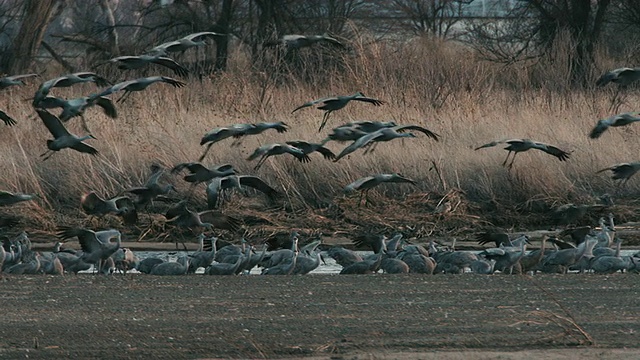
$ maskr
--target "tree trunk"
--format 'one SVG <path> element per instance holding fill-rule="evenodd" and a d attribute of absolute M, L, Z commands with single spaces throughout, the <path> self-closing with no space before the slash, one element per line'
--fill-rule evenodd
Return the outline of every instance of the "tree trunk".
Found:
<path fill-rule="evenodd" d="M 595 8 L 592 8 L 592 0 L 572 0 L 572 34 L 575 44 L 575 53 L 573 59 L 572 79 L 574 85 L 586 85 L 589 78 L 589 72 L 594 62 L 594 51 L 595 45 L 600 35 L 604 19 L 604 14 L 611 0 L 600 0 L 595 2 Z"/>
<path fill-rule="evenodd" d="M 538 13 L 540 24 L 540 42 L 550 46 L 561 30 L 567 30 L 571 36 L 572 48 L 570 55 L 571 67 L 571 81 L 573 85 L 586 85 L 589 78 L 589 73 L 594 61 L 594 48 L 602 30 L 606 11 L 612 0 L 526 0 Z"/>
<path fill-rule="evenodd" d="M 226 36 L 218 36 L 214 38 L 216 45 L 216 56 L 214 68 L 214 71 L 225 71 L 227 67 L 229 38 L 230 24 L 233 13 L 233 0 L 224 0 L 223 2 L 220 16 L 214 28 L 214 31 L 219 33 L 226 34 Z"/>
<path fill-rule="evenodd" d="M 108 0 L 102 0 L 100 3 L 106 18 L 109 28 L 108 32 L 109 40 L 110 56 L 115 57 L 119 56 L 119 45 L 118 34 L 116 28 L 116 23 L 114 14 Z"/>
<path fill-rule="evenodd" d="M 24 16 L 21 26 L 12 46 L 10 55 L 5 59 L 6 63 L 6 72 L 10 74 L 16 74 L 21 73 L 27 70 L 32 66 L 34 57 L 37 53 L 46 30 L 53 16 L 60 5 L 60 0 L 25 0 L 23 11 Z"/>

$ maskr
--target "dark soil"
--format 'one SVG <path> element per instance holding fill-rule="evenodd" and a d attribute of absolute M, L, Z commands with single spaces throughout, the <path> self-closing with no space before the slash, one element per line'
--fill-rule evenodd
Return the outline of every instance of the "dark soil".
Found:
<path fill-rule="evenodd" d="M 570 350 L 569 354 L 602 359 L 613 348 L 627 348 L 624 354 L 640 352 L 640 308 L 638 304 L 638 274 L 597 275 L 481 276 L 470 275 L 408 276 L 382 275 L 360 276 L 318 275 L 276 277 L 256 276 L 217 277 L 198 275 L 175 277 L 158 277 L 130 274 L 109 276 L 84 275 L 59 277 L 41 276 L 5 276 L 0 283 L 1 322 L 0 327 L 0 359 L 23 358 L 250 358 L 305 357 L 334 358 L 425 358 L 434 351 L 446 351 L 448 358 L 470 358 L 468 353 L 483 354 L 524 350 L 526 354 L 543 354 L 547 358 L 561 358 L 557 349 Z"/>

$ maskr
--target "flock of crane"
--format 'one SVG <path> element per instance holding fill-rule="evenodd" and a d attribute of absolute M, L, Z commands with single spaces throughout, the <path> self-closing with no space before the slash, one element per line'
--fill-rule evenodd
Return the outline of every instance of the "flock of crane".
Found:
<path fill-rule="evenodd" d="M 523 235 L 511 239 L 507 233 L 489 232 L 477 234 L 479 244 L 495 243 L 495 247 L 478 252 L 455 250 L 455 238 L 450 247 L 442 247 L 431 241 L 427 247 L 406 243 L 400 233 L 389 239 L 384 236 L 360 236 L 353 241 L 357 244 L 369 246 L 373 253 L 366 255 L 338 246 L 320 248 L 321 239 L 314 240 L 303 246 L 299 246 L 298 232 L 293 231 L 289 239 L 281 244 L 282 248 L 270 251 L 265 243 L 259 252 L 243 238 L 239 246 L 199 234 L 199 250 L 179 256 L 177 261 L 166 261 L 154 256 L 139 259 L 130 249 L 121 247 L 120 231 L 113 229 L 95 232 L 87 229 L 59 227 L 59 236 L 61 240 L 78 237 L 83 250 L 64 249 L 61 242 L 56 242 L 51 253 L 33 252 L 28 236 L 24 233 L 11 240 L 5 238 L 0 250 L 0 268 L 7 274 L 43 274 L 61 275 L 65 272 L 74 273 L 91 269 L 101 274 L 110 274 L 117 271 L 124 273 L 134 269 L 141 273 L 155 275 L 178 275 L 193 274 L 200 269 L 207 275 L 227 275 L 250 274 L 255 267 L 262 267 L 261 275 L 302 275 L 310 273 L 326 263 L 325 256 L 331 257 L 342 268 L 339 274 L 372 274 L 381 271 L 388 274 L 416 273 L 421 274 L 491 274 L 498 272 L 506 274 L 586 272 L 609 274 L 619 271 L 640 273 L 640 254 L 621 256 L 622 240 L 615 235 L 615 225 L 610 214 L 608 226 L 601 217 L 598 231 L 588 227 L 566 229 L 555 236 L 543 236 L 540 249 L 526 252 L 529 236 Z M 566 236 L 574 243 L 559 239 Z"/>
<path fill-rule="evenodd" d="M 348 274 L 376 272 L 380 269 L 388 273 L 460 273 L 467 269 L 476 273 L 488 274 L 493 272 L 520 273 L 532 271 L 565 272 L 570 269 L 593 270 L 597 272 L 638 271 L 636 256 L 620 257 L 620 240 L 616 238 L 612 222 L 608 228 L 602 220 L 597 234 L 590 228 L 570 244 L 555 237 L 543 240 L 541 249 L 526 254 L 527 236 L 512 240 L 505 234 L 483 234 L 479 241 L 495 241 L 497 247 L 476 253 L 439 248 L 432 242 L 428 248 L 405 243 L 400 234 L 389 240 L 382 235 L 365 241 L 372 246 L 373 254 L 364 258 L 352 251 L 339 247 L 332 247 L 325 252 L 343 267 L 342 273 Z M 77 238 L 81 246 L 81 251 L 64 250 L 58 242 L 53 252 L 43 255 L 31 250 L 31 243 L 25 233 L 12 240 L 6 237 L 0 250 L 0 269 L 14 274 L 43 272 L 53 274 L 86 270 L 94 265 L 98 273 L 109 273 L 117 269 L 124 271 L 135 268 L 142 272 L 160 275 L 190 274 L 202 266 L 207 274 L 218 275 L 238 274 L 262 265 L 264 274 L 305 274 L 317 268 L 322 262 L 320 240 L 299 248 L 297 233 L 293 233 L 287 247 L 274 251 L 257 253 L 243 238 L 241 246 L 226 244 L 219 246 L 217 238 L 200 235 L 200 249 L 174 263 L 151 258 L 139 262 L 133 252 L 121 247 L 121 232 L 114 229 L 98 231 L 60 226 L 58 234 L 60 240 Z M 154 83 L 164 83 L 177 88 L 184 87 L 186 82 L 166 76 L 145 77 L 113 84 L 96 73 L 87 71 L 64 75 L 44 82 L 39 86 L 31 104 L 54 140 L 47 140 L 47 151 L 40 156 L 45 160 L 65 148 L 96 156 L 99 151 L 85 141 L 94 138 L 84 116 L 86 109 L 98 105 L 108 117 L 117 118 L 116 104 L 125 101 L 134 92 L 144 90 Z M 241 221 L 216 211 L 225 190 L 246 187 L 253 188 L 263 193 L 272 201 L 278 201 L 280 192 L 255 175 L 239 175 L 231 164 L 225 164 L 209 168 L 201 163 L 213 145 L 228 138 L 235 138 L 232 147 L 238 145 L 246 136 L 258 135 L 270 129 L 285 134 L 289 126 L 283 122 L 264 122 L 218 127 L 206 133 L 199 142 L 206 148 L 198 161 L 178 164 L 169 171 L 174 174 L 187 171 L 184 180 L 192 184 L 190 195 L 197 184 L 206 183 L 207 211 L 190 210 L 187 198 L 170 207 L 165 214 L 167 224 L 182 229 L 222 229 L 237 233 L 241 227 Z M 338 126 L 320 143 L 297 140 L 261 145 L 248 157 L 249 161 L 258 160 L 254 169 L 258 169 L 272 156 L 289 154 L 301 162 L 310 162 L 310 153 L 319 152 L 326 159 L 336 162 L 360 149 L 365 153 L 374 151 L 378 144 L 400 138 L 416 137 L 416 131 L 437 142 L 441 136 L 417 124 L 400 125 L 392 121 L 357 121 Z M 167 169 L 155 164 L 145 185 L 126 190 L 128 194 L 104 199 L 93 190 L 83 195 L 80 201 L 83 211 L 92 216 L 117 215 L 127 226 L 138 222 L 138 211 L 155 201 L 168 201 L 167 195 L 177 188 L 161 180 Z M 189 71 L 168 55 L 174 52 L 183 52 L 193 47 L 205 45 L 207 37 L 226 36 L 211 32 L 200 32 L 156 46 L 143 55 L 115 57 L 103 64 L 116 63 L 120 69 L 138 69 L 154 63 L 170 69 L 179 76 L 186 77 Z M 570 159 L 570 153 L 552 145 L 526 139 L 503 139 L 480 146 L 475 150 L 506 144 L 507 156 L 502 165 L 511 169 L 517 153 L 537 149 L 564 161 Z M 385 102 L 358 92 L 351 95 L 330 97 L 307 102 L 292 111 L 314 106 L 325 111 L 318 132 L 323 130 L 331 114 L 355 101 L 380 106 Z M 347 185 L 343 190 L 348 193 L 360 191 L 359 207 L 368 190 L 383 183 L 406 183 L 416 185 L 416 181 L 397 173 L 367 176 Z M 339 42 L 325 34 L 312 36 L 288 35 L 268 45 L 282 44 L 291 50 L 323 41 L 342 46 Z M 624 126 L 640 120 L 639 113 L 624 113 L 598 122 L 589 136 L 596 139 L 610 127 Z M 64 99 L 50 95 L 54 89 L 88 82 L 102 88 L 96 93 L 73 99 Z M 615 82 L 625 86 L 639 78 L 640 69 L 618 69 L 601 76 L 598 85 Z M 626 181 L 640 169 L 640 163 L 618 164 L 600 171 L 611 170 L 614 178 Z M 38 195 L 0 191 L 0 207 L 36 199 Z M 39 75 L 25 74 L 0 78 L 0 89 L 25 84 L 24 80 Z M 64 124 L 75 117 L 80 117 L 86 135 L 78 136 L 69 132 Z M 336 155 L 324 145 L 329 141 L 352 142 Z M 1 110 L 0 117 L 8 127 L 19 123 Z M 556 249 L 544 248 L 547 241 L 553 242 Z M 109 97 L 117 93 L 123 93 L 115 102 Z M 49 111 L 57 108 L 62 109 L 58 116 Z"/>

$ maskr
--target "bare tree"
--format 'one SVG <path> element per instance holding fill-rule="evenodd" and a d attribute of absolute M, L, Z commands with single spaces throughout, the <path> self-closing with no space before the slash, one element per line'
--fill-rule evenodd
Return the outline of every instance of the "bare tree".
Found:
<path fill-rule="evenodd" d="M 468 5 L 473 0 L 395 0 L 382 5 L 393 14 L 397 14 L 400 17 L 401 27 L 408 29 L 418 36 L 427 33 L 443 38 L 448 38 L 454 25 L 460 22 L 464 5 Z"/>
<path fill-rule="evenodd" d="M 45 46 L 55 60 L 67 68 L 71 66 L 78 68 L 84 68 L 95 63 L 95 61 L 124 54 L 135 55 L 140 47 L 138 36 L 142 27 L 138 2 L 133 0 L 123 1 L 100 0 L 97 7 L 95 2 L 89 2 L 82 0 L 66 0 L 67 5 L 58 22 L 51 25 L 50 34 L 53 39 L 62 39 L 57 42 L 50 40 Z M 75 54 L 73 64 L 66 64 L 63 55 Z M 84 56 L 76 56 L 81 53 Z"/>
<path fill-rule="evenodd" d="M 640 29 L 640 1 L 632 0 L 614 0 L 611 5 L 611 8 L 607 17 L 603 37 L 609 40 L 605 43 L 610 53 L 617 57 L 623 56 L 625 61 L 633 62 L 640 52 L 640 36 L 637 34 Z"/>
<path fill-rule="evenodd" d="M 46 30 L 52 19 L 63 6 L 63 2 L 59 0 L 24 0 L 22 11 L 23 16 L 19 31 L 13 41 L 9 54 L 4 54 L 2 59 L 4 63 L 3 67 L 7 73 L 19 73 L 28 69 L 32 66 L 33 60 L 38 51 Z"/>
<path fill-rule="evenodd" d="M 548 53 L 558 36 L 563 33 L 569 34 L 571 43 L 569 56 L 571 64 L 572 83 L 576 85 L 585 84 L 593 64 L 594 47 L 602 31 L 606 13 L 612 0 L 521 0 L 510 15 L 512 21 L 498 23 L 494 21 L 481 22 L 474 25 L 470 31 L 471 36 L 469 40 L 470 44 L 489 57 L 499 61 L 512 62 L 527 58 L 540 56 Z"/>
<path fill-rule="evenodd" d="M 232 35 L 236 26 L 236 14 L 238 10 L 238 4 L 247 1 L 233 0 L 175 0 L 172 4 L 159 5 L 154 2 L 140 10 L 143 15 L 141 40 L 156 43 L 173 40 L 194 32 L 211 31 L 222 34 Z M 213 70 L 226 70 L 228 55 L 228 47 L 230 36 L 220 36 L 213 39 L 216 45 L 215 62 L 207 59 L 203 63 L 213 63 Z"/>
<path fill-rule="evenodd" d="M 21 3 L 14 1 L 0 1 L 0 54 L 8 53 L 14 36 L 17 29 L 16 29 L 19 24 L 19 16 L 21 15 L 22 5 Z"/>
<path fill-rule="evenodd" d="M 214 71 L 222 71 L 226 70 L 228 57 L 228 48 L 233 20 L 234 9 L 233 4 L 233 0 L 223 0 L 220 13 L 216 23 L 210 30 L 223 34 L 228 34 L 228 36 L 219 37 L 215 37 L 214 40 L 216 44 L 216 57 L 214 67 Z"/>
<path fill-rule="evenodd" d="M 108 26 L 109 47 L 112 56 L 119 56 L 119 48 L 118 33 L 116 27 L 116 22 L 114 12 L 114 10 L 108 0 L 101 0 L 100 5 L 104 13 Z"/>

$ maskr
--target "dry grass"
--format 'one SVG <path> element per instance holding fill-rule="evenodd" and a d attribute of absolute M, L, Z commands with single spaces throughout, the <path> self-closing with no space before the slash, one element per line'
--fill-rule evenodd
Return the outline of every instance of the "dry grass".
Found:
<path fill-rule="evenodd" d="M 119 119 L 108 119 L 97 108 L 87 111 L 88 123 L 97 139 L 90 142 L 101 151 L 96 158 L 65 149 L 44 163 L 38 155 L 46 150 L 45 142 L 50 136 L 25 99 L 33 95 L 37 83 L 5 91 L 0 106 L 20 121 L 18 126 L 0 129 L 0 186 L 5 190 L 43 194 L 43 200 L 13 207 L 33 225 L 51 229 L 58 220 L 79 215 L 78 205 L 81 194 L 93 190 L 111 196 L 144 182 L 151 162 L 169 165 L 197 159 L 203 149 L 198 143 L 204 133 L 214 127 L 239 122 L 284 121 L 292 127 L 286 134 L 268 133 L 246 139 L 240 148 L 229 148 L 230 140 L 215 144 L 205 164 L 231 163 L 243 173 L 252 174 L 254 165 L 244 160 L 258 145 L 295 139 L 318 141 L 327 135 L 316 132 L 323 112 L 310 108 L 291 114 L 293 107 L 316 97 L 360 91 L 389 102 L 381 108 L 358 102 L 332 114 L 327 128 L 354 120 L 394 120 L 401 124 L 420 124 L 443 136 L 439 143 L 420 137 L 381 144 L 371 156 L 356 152 L 337 163 L 326 161 L 317 153 L 306 166 L 286 157 L 270 159 L 256 174 L 281 189 L 294 208 L 306 214 L 335 203 L 345 204 L 341 188 L 355 179 L 375 173 L 400 172 L 419 181 L 419 186 L 381 186 L 375 195 L 378 215 L 390 210 L 384 202 L 404 208 L 392 214 L 397 217 L 427 215 L 450 189 L 461 189 L 468 213 L 490 219 L 510 219 L 516 209 L 542 211 L 563 202 L 590 203 L 605 192 L 611 193 L 613 183 L 606 174 L 595 175 L 595 171 L 615 163 L 639 160 L 636 127 L 612 129 L 595 141 L 586 136 L 597 119 L 611 115 L 609 108 L 613 89 L 569 89 L 566 67 L 541 62 L 505 67 L 481 62 L 468 50 L 454 44 L 445 44 L 427 39 L 417 39 L 403 45 L 355 43 L 353 52 L 321 69 L 305 68 L 301 77 L 283 72 L 278 76 L 254 69 L 242 55 L 235 55 L 229 72 L 200 81 L 193 79 L 187 88 L 176 90 L 159 84 L 133 96 L 118 108 Z M 510 173 L 500 165 L 507 153 L 499 147 L 476 151 L 472 148 L 499 138 L 533 138 L 573 152 L 567 163 L 535 150 L 519 155 Z M 95 90 L 91 84 L 57 90 L 53 94 L 72 98 Z M 630 92 L 619 112 L 632 111 L 638 96 Z M 625 197 L 637 194 L 640 188 L 634 178 L 620 194 Z M 428 205 L 402 200 L 421 194 L 431 194 Z M 79 119 L 68 122 L 71 132 L 82 134 Z M 180 177 L 166 178 L 184 191 L 188 188 Z M 225 206 L 236 213 L 243 201 L 235 200 Z M 329 148 L 339 152 L 346 144 L 330 143 Z M 119 73 L 119 79 L 133 76 Z M 266 207 L 260 202 L 253 210 Z"/>

